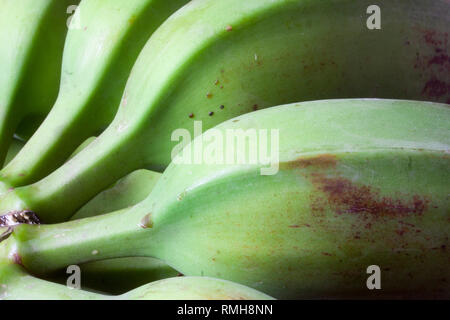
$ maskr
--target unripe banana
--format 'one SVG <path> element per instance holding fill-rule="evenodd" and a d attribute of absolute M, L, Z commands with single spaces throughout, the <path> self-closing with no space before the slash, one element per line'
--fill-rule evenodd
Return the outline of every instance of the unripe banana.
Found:
<path fill-rule="evenodd" d="M 181 277 L 171 278 L 150 283 L 121 295 L 113 296 L 79 290 L 75 290 L 63 285 L 53 283 L 36 278 L 28 274 L 17 265 L 7 264 L 3 263 L 0 268 L 0 300 L 272 300 L 274 299 L 253 289 L 234 283 L 227 281 L 204 277 Z"/>
<path fill-rule="evenodd" d="M 244 115 L 224 123 L 200 136 L 182 151 L 195 149 L 202 140 L 206 150 L 217 144 L 216 151 L 225 155 L 234 154 L 236 147 L 233 142 L 220 143 L 229 132 L 242 132 L 259 136 L 257 144 L 247 143 L 242 154 L 270 149 L 278 171 L 271 175 L 261 175 L 268 165 L 259 158 L 259 162 L 196 164 L 185 162 L 169 166 L 147 199 L 131 208 L 105 215 L 56 225 L 18 225 L 8 239 L 9 256 L 18 257 L 27 270 L 37 275 L 75 264 L 118 257 L 147 256 L 159 258 L 187 276 L 212 276 L 244 284 L 279 298 L 384 297 L 449 297 L 449 254 L 450 217 L 449 213 L 450 147 L 450 108 L 444 104 L 398 100 L 352 99 L 308 102 L 271 108 Z M 369 290 L 367 286 L 367 269 L 374 265 L 380 268 L 383 290 Z M 273 136 L 263 139 L 264 132 Z"/>
<path fill-rule="evenodd" d="M 68 17 L 67 10 L 69 6 L 78 4 L 79 0 L 1 0 L 0 5 L 0 145 L 0 168 L 3 163 L 14 133 L 21 122 L 28 122 L 36 116 L 44 116 L 48 112 L 56 97 L 60 74 L 63 47 L 67 30 L 66 21 Z"/>
<path fill-rule="evenodd" d="M 122 1 L 82 0 L 77 10 L 76 18 L 72 19 L 73 27 L 68 33 L 64 51 L 61 84 L 56 102 L 48 116 L 20 153 L 0 174 L 0 192 L 37 181 L 61 165 L 86 138 L 98 134 L 109 125 L 114 116 L 131 69 L 140 51 L 152 33 L 170 14 L 189 0 L 132 0 Z M 53 88 L 47 88 L 46 83 L 38 93 L 49 91 L 53 93 Z M 56 1 L 61 5 L 68 1 Z M 45 108 L 50 108 L 49 100 Z"/>
<path fill-rule="evenodd" d="M 386 97 L 445 101 L 449 94 L 427 90 L 431 78 L 441 83 L 449 83 L 449 74 L 437 64 L 448 51 L 448 42 L 444 39 L 448 26 L 449 1 L 440 0 L 428 2 L 405 0 L 394 1 L 382 0 L 377 3 L 383 8 L 382 30 L 369 30 L 366 25 L 366 12 L 369 2 L 349 0 L 247 0 L 228 0 L 222 1 L 196 0 L 179 10 L 167 20 L 149 40 L 134 67 L 124 93 L 118 113 L 113 122 L 105 132 L 72 160 L 36 184 L 17 189 L 0 199 L 0 213 L 14 211 L 33 210 L 45 222 L 49 223 L 66 220 L 95 195 L 125 175 L 139 168 L 163 169 L 169 164 L 175 143 L 170 140 L 175 129 L 184 128 L 192 133 L 195 120 L 201 120 L 205 130 L 227 119 L 256 109 L 302 100 L 344 97 Z"/>

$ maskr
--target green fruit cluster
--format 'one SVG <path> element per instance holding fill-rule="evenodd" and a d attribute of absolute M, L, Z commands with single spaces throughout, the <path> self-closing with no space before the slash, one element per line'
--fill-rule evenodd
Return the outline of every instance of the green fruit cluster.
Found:
<path fill-rule="evenodd" d="M 449 236 L 450 232 L 450 68 L 448 32 L 450 3 L 446 0 L 377 0 L 379 28 L 371 29 L 367 23 L 370 0 L 139 0 L 117 1 L 87 0 L 5 0 L 0 3 L 0 161 L 6 160 L 0 175 L 0 299 L 208 299 L 425 298 L 450 298 Z M 68 265 L 82 268 L 82 290 L 71 290 L 64 286 Z M 375 266 L 381 274 L 382 288 L 370 288 L 368 270 Z M 69 6 L 78 5 L 68 29 L 66 23 Z"/>

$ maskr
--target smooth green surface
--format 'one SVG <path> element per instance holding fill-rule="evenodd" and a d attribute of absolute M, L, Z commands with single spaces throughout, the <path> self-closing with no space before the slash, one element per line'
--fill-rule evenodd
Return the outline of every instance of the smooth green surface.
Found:
<path fill-rule="evenodd" d="M 426 71 L 416 66 L 418 57 L 426 62 L 435 55 L 437 47 L 429 43 L 442 38 L 448 27 L 449 1 L 435 0 L 430 2 L 403 0 L 398 1 L 382 0 L 377 4 L 383 8 L 383 30 L 369 30 L 366 26 L 366 10 L 370 1 L 336 0 L 247 0 L 230 0 L 222 1 L 194 0 L 170 17 L 153 35 L 139 56 L 126 87 L 118 113 L 113 122 L 103 134 L 73 159 L 45 178 L 30 186 L 19 188 L 0 199 L 0 213 L 27 208 L 33 210 L 47 223 L 65 221 L 94 196 L 125 175 L 137 169 L 147 167 L 159 170 L 169 165 L 171 152 L 177 143 L 170 140 L 174 129 L 185 128 L 192 132 L 195 119 L 202 121 L 204 130 L 223 121 L 253 110 L 286 103 L 315 99 L 350 97 L 381 97 L 444 101 L 448 96 L 427 96 L 425 88 L 432 77 L 448 83 L 449 74 L 432 63 Z M 441 40 L 439 47 L 441 53 L 448 51 L 448 42 Z M 428 34 L 423 30 L 433 30 L 433 35 Z"/>
<path fill-rule="evenodd" d="M 131 69 L 139 53 L 148 39 L 158 26 L 174 11 L 187 2 L 187 0 L 137 0 L 117 1 L 90 0 L 82 1 L 78 9 L 80 26 L 72 29 L 68 32 L 64 50 L 61 82 L 57 99 L 49 115 L 16 158 L 0 172 L 0 193 L 12 187 L 17 187 L 35 182 L 63 164 L 79 145 L 90 136 L 97 135 L 109 125 L 115 114 Z M 39 93 L 58 89 L 56 84 L 51 87 L 43 85 Z M 56 1 L 61 3 L 66 1 Z"/>
<path fill-rule="evenodd" d="M 0 166 L 2 165 L 14 134 L 20 123 L 36 115 L 41 117 L 47 114 L 56 98 L 60 77 L 63 46 L 67 31 L 66 20 L 69 16 L 66 11 L 69 6 L 78 4 L 79 0 L 1 0 L 0 5 L 0 140 Z"/>
<path fill-rule="evenodd" d="M 411 101 L 354 99 L 308 102 L 271 108 L 241 116 L 215 127 L 222 132 L 228 129 L 279 129 L 280 170 L 276 175 L 266 176 L 260 174 L 261 165 L 206 165 L 172 164 L 165 172 L 148 198 L 131 208 L 106 215 L 55 225 L 19 225 L 8 240 L 9 252 L 18 254 L 28 271 L 40 274 L 73 264 L 118 257 L 147 256 L 159 258 L 187 276 L 200 275 L 221 278 L 244 284 L 279 298 L 382 297 L 449 297 L 450 287 L 441 279 L 450 277 L 448 246 L 449 225 L 450 135 L 450 110 L 447 105 Z M 366 268 L 377 264 L 382 270 L 382 290 L 368 291 Z"/>
<path fill-rule="evenodd" d="M 103 191 L 79 210 L 70 220 L 74 220 L 99 215 L 126 208 L 136 204 L 145 199 L 151 192 L 161 175 L 160 173 L 155 172 L 143 169 L 134 172 L 121 179 L 109 188 Z"/>

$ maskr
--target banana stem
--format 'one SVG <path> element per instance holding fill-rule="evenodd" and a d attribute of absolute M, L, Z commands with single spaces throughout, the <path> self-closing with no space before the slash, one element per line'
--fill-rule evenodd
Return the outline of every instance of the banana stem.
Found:
<path fill-rule="evenodd" d="M 142 160 L 137 153 L 133 151 L 135 147 L 135 138 L 120 132 L 120 124 L 118 128 L 112 126 L 80 153 L 47 177 L 32 185 L 19 188 L 3 196 L 0 202 L 0 213 L 6 213 L 12 211 L 31 210 L 37 213 L 42 222 L 51 223 L 66 221 L 79 209 L 96 195 L 127 174 L 143 166 Z"/>
<path fill-rule="evenodd" d="M 71 265 L 113 258 L 140 256 L 153 257 L 152 252 L 156 252 L 157 245 L 156 241 L 152 241 L 154 230 L 141 227 L 142 219 L 145 215 L 144 206 L 137 206 L 101 216 L 53 225 L 19 225 L 6 241 L 9 242 L 9 256 L 19 260 L 27 270 L 35 274 L 47 274 Z"/>

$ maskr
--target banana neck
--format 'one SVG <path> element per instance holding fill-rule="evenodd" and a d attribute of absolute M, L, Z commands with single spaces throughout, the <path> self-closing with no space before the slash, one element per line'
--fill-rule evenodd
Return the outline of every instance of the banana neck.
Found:
<path fill-rule="evenodd" d="M 120 123 L 118 127 L 113 125 L 84 150 L 51 174 L 34 184 L 18 188 L 6 195 L 0 199 L 0 214 L 9 208 L 13 208 L 17 211 L 28 210 L 35 212 L 44 223 L 55 223 L 68 220 L 83 204 L 127 174 L 142 167 L 142 160 L 136 152 L 132 150 L 135 143 L 132 136 L 120 132 Z"/>
<path fill-rule="evenodd" d="M 27 270 L 35 274 L 46 274 L 73 265 L 77 265 L 82 263 L 114 258 L 144 256 L 155 257 L 157 246 L 153 239 L 155 231 L 145 218 L 148 213 L 143 206 L 137 205 L 130 208 L 100 216 L 53 225 L 21 225 L 17 227 L 7 241 L 11 241 L 15 244 L 11 248 L 9 256 L 18 257 Z"/>

